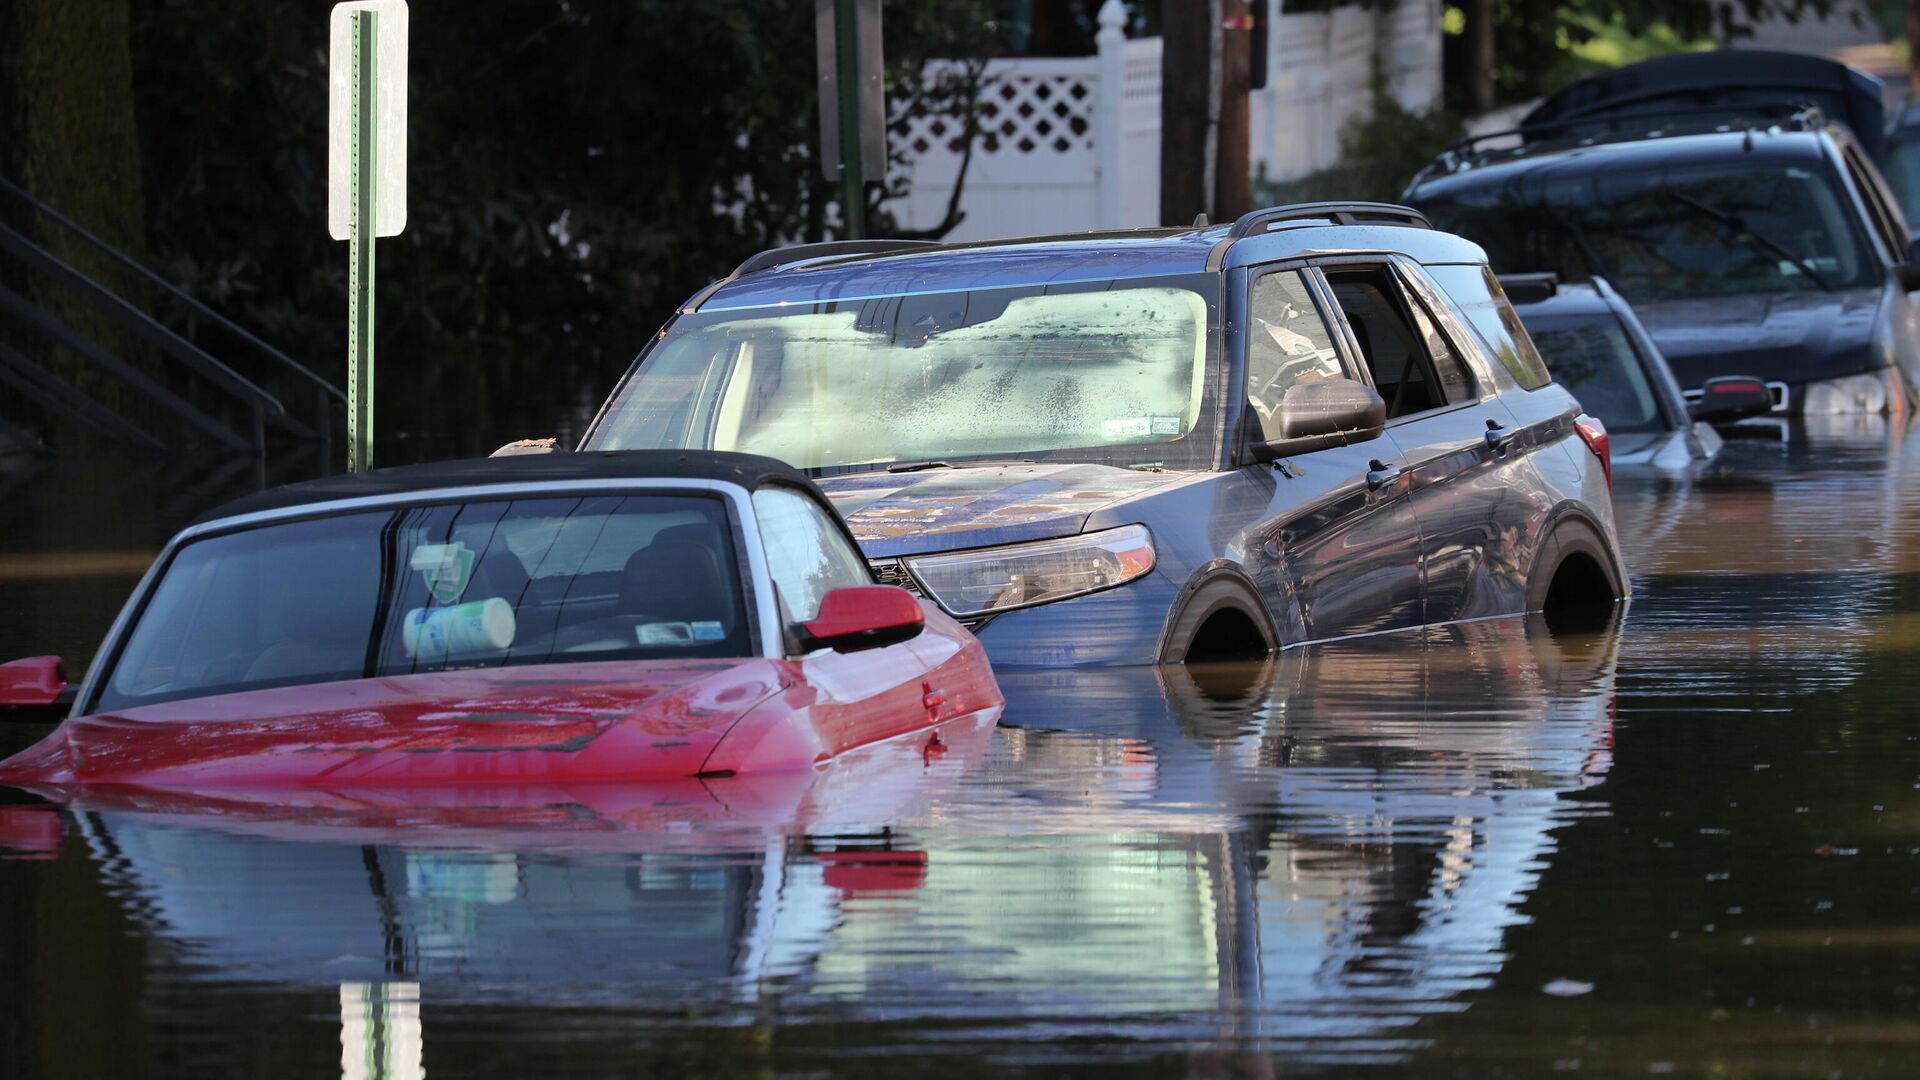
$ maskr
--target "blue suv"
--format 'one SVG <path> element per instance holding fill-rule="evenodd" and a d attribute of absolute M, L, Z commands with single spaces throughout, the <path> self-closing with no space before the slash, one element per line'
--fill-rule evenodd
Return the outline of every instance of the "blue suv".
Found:
<path fill-rule="evenodd" d="M 996 665 L 1112 665 L 1242 657 L 1315 641 L 1503 615 L 1606 612 L 1628 589 L 1614 534 L 1606 431 L 1551 379 L 1477 245 L 1433 229 L 1417 211 L 1381 204 L 1305 204 L 1252 212 L 1232 224 L 949 245 L 894 241 L 831 242 L 764 252 L 693 296 L 648 346 L 585 434 L 581 452 L 647 447 L 740 450 L 781 458 L 813 475 L 846 517 L 881 580 L 910 587 L 975 629 Z"/>

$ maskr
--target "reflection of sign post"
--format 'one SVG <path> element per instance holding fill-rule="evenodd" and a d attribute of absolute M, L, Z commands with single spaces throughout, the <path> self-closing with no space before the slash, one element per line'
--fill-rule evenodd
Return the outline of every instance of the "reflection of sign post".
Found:
<path fill-rule="evenodd" d="M 886 165 L 884 78 L 881 43 L 880 0 L 815 0 L 822 171 L 826 180 L 840 182 L 845 239 L 865 238 L 865 182 L 885 179 Z"/>
<path fill-rule="evenodd" d="M 348 470 L 356 473 L 371 467 L 373 394 L 375 238 L 400 234 L 405 225 L 408 8 L 404 0 L 354 0 L 335 5 L 330 18 L 329 93 L 329 231 L 334 239 L 349 240 Z"/>

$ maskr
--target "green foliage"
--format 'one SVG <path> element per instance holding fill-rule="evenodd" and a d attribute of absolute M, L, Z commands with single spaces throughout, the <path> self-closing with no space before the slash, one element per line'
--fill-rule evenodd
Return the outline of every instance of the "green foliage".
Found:
<path fill-rule="evenodd" d="M 1495 96 L 1501 102 L 1521 101 L 1546 94 L 1599 68 L 1699 45 L 1710 40 L 1732 40 L 1747 35 L 1750 22 L 1764 18 L 1798 19 L 1823 16 L 1835 10 L 1834 0 L 1488 0 L 1494 28 Z M 1455 0 L 1447 9 L 1444 66 L 1447 101 L 1463 103 L 1470 99 L 1465 3 Z"/>
<path fill-rule="evenodd" d="M 411 3 L 409 221 L 405 234 L 379 244 L 380 429 L 390 440 L 406 428 L 427 445 L 384 446 L 381 459 L 490 449 L 507 436 L 543 433 L 592 406 L 679 301 L 759 248 L 831 234 L 835 191 L 817 166 L 813 4 L 805 0 L 549 0 L 415 0 Z M 326 236 L 326 5 L 307 0 L 136 0 L 132 37 L 145 169 L 150 248 L 168 275 L 338 382 L 344 377 L 345 247 Z M 927 57 L 986 55 L 995 29 L 983 0 L 886 6 L 885 42 L 898 109 L 944 107 L 954 87 L 908 84 Z"/>
<path fill-rule="evenodd" d="M 1411 113 L 1383 89 L 1376 88 L 1372 113 L 1351 119 L 1340 134 L 1341 160 L 1331 168 L 1294 180 L 1274 181 L 1262 174 L 1254 180 L 1254 200 L 1257 205 L 1280 205 L 1293 202 L 1345 199 L 1397 202 L 1408 180 L 1438 153 L 1465 134 L 1458 116 L 1443 111 L 1425 115 Z"/>

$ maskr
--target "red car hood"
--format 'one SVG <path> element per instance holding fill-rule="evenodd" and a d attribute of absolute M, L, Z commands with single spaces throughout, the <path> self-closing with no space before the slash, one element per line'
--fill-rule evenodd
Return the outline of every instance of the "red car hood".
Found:
<path fill-rule="evenodd" d="M 67 720 L 43 742 L 0 764 L 0 782 L 35 788 L 104 784 L 197 788 L 277 784 L 382 784 L 569 781 L 693 776 L 721 737 L 749 710 L 775 692 L 783 682 L 779 667 L 766 659 L 602 662 L 467 670 L 307 685 L 186 700 Z"/>

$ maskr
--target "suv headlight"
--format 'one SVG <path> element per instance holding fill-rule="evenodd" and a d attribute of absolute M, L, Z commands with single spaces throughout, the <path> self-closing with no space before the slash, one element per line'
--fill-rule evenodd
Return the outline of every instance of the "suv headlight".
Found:
<path fill-rule="evenodd" d="M 906 558 L 905 564 L 930 597 L 955 616 L 980 615 L 1036 605 L 1106 589 L 1147 574 L 1156 562 L 1150 533 L 1143 525 L 1133 525 L 1056 540 L 1016 544 L 954 553 Z"/>

